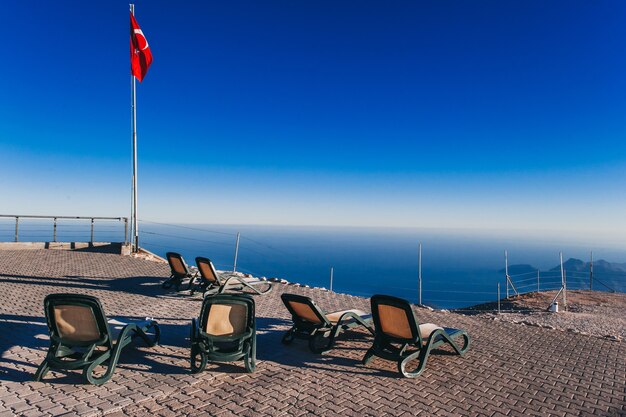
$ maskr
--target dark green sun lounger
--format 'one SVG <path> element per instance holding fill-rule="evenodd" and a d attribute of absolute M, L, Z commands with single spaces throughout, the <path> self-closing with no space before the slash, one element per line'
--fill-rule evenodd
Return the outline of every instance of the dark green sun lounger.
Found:
<path fill-rule="evenodd" d="M 193 373 L 203 372 L 208 361 L 229 362 L 243 359 L 246 372 L 254 372 L 256 365 L 256 332 L 255 303 L 251 296 L 243 294 L 218 294 L 208 296 L 204 298 L 199 318 L 192 320 L 190 336 L 191 342 L 191 369 Z"/>
<path fill-rule="evenodd" d="M 173 252 L 167 252 L 166 257 L 171 270 L 171 276 L 162 283 L 162 288 L 167 289 L 174 287 L 176 291 L 181 291 L 191 289 L 193 288 L 195 280 L 198 274 L 198 271 L 190 269 L 180 254 Z M 188 280 L 187 285 L 183 285 L 186 280 Z"/>
<path fill-rule="evenodd" d="M 286 307 L 292 315 L 293 325 L 291 329 L 287 331 L 282 340 L 282 344 L 290 344 L 296 338 L 308 340 L 310 350 L 315 353 L 321 353 L 332 348 L 338 334 L 342 331 L 352 327 L 361 325 L 367 329 L 373 334 L 371 316 L 360 310 L 345 310 L 327 313 L 317 306 L 311 298 L 300 295 L 284 293 L 280 296 Z"/>
<path fill-rule="evenodd" d="M 74 294 L 51 294 L 44 299 L 44 306 L 48 327 L 50 334 L 50 346 L 45 359 L 38 368 L 34 377 L 35 381 L 40 381 L 49 370 L 82 370 L 82 375 L 85 382 L 98 385 L 105 383 L 110 379 L 114 372 L 122 349 L 130 343 L 135 336 L 142 338 L 150 347 L 158 343 L 160 334 L 159 326 L 154 320 L 148 320 L 124 325 L 115 343 L 106 317 L 99 300 L 93 296 Z M 94 375 L 95 368 L 100 365 L 106 367 L 105 373 Z M 153 333 L 150 337 L 147 332 Z"/>
<path fill-rule="evenodd" d="M 204 294 L 220 294 L 226 291 L 240 291 L 247 289 L 253 292 L 253 294 L 264 294 L 269 293 L 272 289 L 272 285 L 270 282 L 261 280 L 254 278 L 246 278 L 236 275 L 222 275 L 218 274 L 210 259 L 203 257 L 197 257 L 195 260 L 201 278 L 200 283 L 195 285 L 191 292 L 200 291 Z"/>
<path fill-rule="evenodd" d="M 397 361 L 399 370 L 403 376 L 411 378 L 419 376 L 424 370 L 431 350 L 445 344 L 449 344 L 457 354 L 462 355 L 466 352 L 470 344 L 470 339 L 467 333 L 463 330 L 448 328 L 443 328 L 431 323 L 419 324 L 410 303 L 400 298 L 384 295 L 374 295 L 371 299 L 371 306 L 375 328 L 375 337 L 373 345 L 367 352 L 363 359 L 363 364 L 367 364 L 374 356 L 393 361 Z M 414 370 L 406 370 L 408 363 L 416 359 L 420 362 Z M 462 348 L 452 338 L 461 337 L 465 340 Z"/>

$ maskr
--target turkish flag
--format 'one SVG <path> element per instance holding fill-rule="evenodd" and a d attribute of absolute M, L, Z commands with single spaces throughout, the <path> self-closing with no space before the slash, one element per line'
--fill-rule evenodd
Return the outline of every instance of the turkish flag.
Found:
<path fill-rule="evenodd" d="M 130 44 L 131 66 L 131 74 L 133 75 L 141 82 L 146 74 L 149 67 L 152 63 L 153 59 L 147 40 L 144 35 L 132 13 L 130 15 Z"/>

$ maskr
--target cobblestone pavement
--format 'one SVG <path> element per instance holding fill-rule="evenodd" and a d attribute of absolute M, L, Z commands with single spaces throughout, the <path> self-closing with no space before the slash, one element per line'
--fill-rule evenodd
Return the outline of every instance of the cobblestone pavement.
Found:
<path fill-rule="evenodd" d="M 255 374 L 244 373 L 242 363 L 210 365 L 203 374 L 191 375 L 188 362 L 189 346 L 188 334 L 190 319 L 199 313 L 201 297 L 166 292 L 160 288 L 160 281 L 169 273 L 167 265 L 111 254 L 46 250 L 0 251 L 0 417 L 12 415 L 143 415 L 162 416 L 185 415 L 483 415 L 495 416 L 510 415 L 626 415 L 626 344 L 602 338 L 424 309 L 417 310 L 420 320 L 466 329 L 472 338 L 472 346 L 464 357 L 453 355 L 445 348 L 432 354 L 424 373 L 417 379 L 401 379 L 393 362 L 376 359 L 365 367 L 359 362 L 371 342 L 371 336 L 365 331 L 345 332 L 331 352 L 321 355 L 310 354 L 305 342 L 296 341 L 290 346 L 283 346 L 279 340 L 289 324 L 289 317 L 279 298 L 284 291 L 310 295 L 325 309 L 354 308 L 369 310 L 368 299 L 278 283 L 270 294 L 256 297 L 258 328 L 258 365 Z M 156 318 L 162 327 L 162 344 L 152 349 L 140 345 L 126 347 L 113 379 L 102 386 L 83 385 L 77 372 L 49 373 L 44 382 L 32 382 L 33 373 L 47 351 L 48 339 L 43 313 L 43 297 L 52 292 L 88 293 L 99 297 L 108 316 L 123 319 Z"/>

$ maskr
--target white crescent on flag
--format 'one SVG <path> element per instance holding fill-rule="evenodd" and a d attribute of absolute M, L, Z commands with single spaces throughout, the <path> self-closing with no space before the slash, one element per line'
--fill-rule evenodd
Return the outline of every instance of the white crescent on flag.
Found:
<path fill-rule="evenodd" d="M 137 40 L 138 47 L 139 46 L 140 46 L 140 50 L 145 50 L 149 47 L 148 42 L 141 29 L 134 29 L 134 33 Z M 141 49 L 140 39 L 142 39 L 145 44 L 146 45 L 142 48 Z M 141 37 L 141 38 L 138 36 L 139 34 Z"/>

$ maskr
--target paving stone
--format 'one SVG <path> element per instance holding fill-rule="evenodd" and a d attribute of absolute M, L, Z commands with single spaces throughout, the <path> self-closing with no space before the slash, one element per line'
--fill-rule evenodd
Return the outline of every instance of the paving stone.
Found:
<path fill-rule="evenodd" d="M 310 353 L 305 342 L 297 341 L 288 347 L 279 343 L 291 320 L 279 297 L 284 291 L 312 296 L 323 309 L 357 308 L 368 311 L 368 299 L 276 283 L 271 293 L 257 297 L 258 367 L 254 374 L 245 374 L 241 362 L 228 366 L 210 364 L 207 371 L 196 375 L 189 374 L 189 321 L 199 313 L 201 297 L 163 291 L 159 283 L 170 274 L 167 265 L 113 254 L 48 250 L 0 251 L 0 415 L 109 415 L 113 416 L 240 415 L 296 416 L 369 415 L 531 415 L 625 415 L 626 399 L 626 344 L 602 338 L 437 311 L 415 310 L 419 320 L 466 329 L 472 338 L 472 346 L 464 358 L 451 354 L 449 349 L 437 349 L 431 356 L 426 370 L 418 379 L 400 379 L 395 363 L 377 358 L 365 367 L 359 362 L 373 341 L 367 331 L 359 330 L 342 333 L 334 349 L 320 356 Z M 47 351 L 48 339 L 43 312 L 43 297 L 52 292 L 86 293 L 99 297 L 108 316 L 127 320 L 154 317 L 162 326 L 161 344 L 151 349 L 137 343 L 125 349 L 113 378 L 102 387 L 83 385 L 79 372 L 49 373 L 44 382 L 34 383 L 31 377 Z"/>

